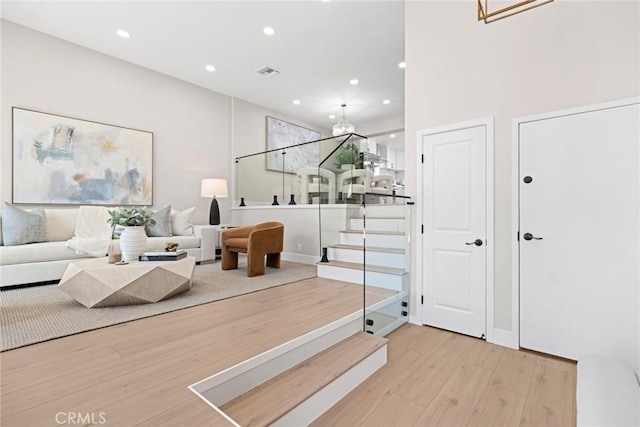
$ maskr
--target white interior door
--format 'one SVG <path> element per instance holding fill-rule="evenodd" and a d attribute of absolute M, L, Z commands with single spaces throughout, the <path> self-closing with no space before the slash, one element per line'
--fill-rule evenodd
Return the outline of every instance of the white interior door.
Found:
<path fill-rule="evenodd" d="M 422 149 L 424 154 L 422 207 L 424 231 L 422 241 L 422 282 L 424 299 L 423 306 L 423 323 L 429 325 L 477 337 L 485 337 L 486 327 L 487 200 L 486 164 L 487 150 L 487 128 L 483 125 L 422 136 Z"/>
<path fill-rule="evenodd" d="M 634 104 L 524 122 L 519 125 L 520 343 L 522 347 L 577 360 L 589 354 L 612 356 L 624 360 L 638 372 L 640 324 L 640 272 L 639 268 L 640 216 L 639 107 Z"/>

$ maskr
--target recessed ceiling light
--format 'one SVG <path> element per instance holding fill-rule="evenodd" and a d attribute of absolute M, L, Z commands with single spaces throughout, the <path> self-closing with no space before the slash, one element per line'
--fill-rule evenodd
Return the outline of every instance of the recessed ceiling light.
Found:
<path fill-rule="evenodd" d="M 265 27 L 263 30 L 264 34 L 269 35 L 274 35 L 275 33 L 275 29 L 271 27 Z"/>
<path fill-rule="evenodd" d="M 293 104 L 298 105 L 300 105 L 301 101 L 300 103 L 300 100 L 296 99 L 294 101 L 293 99 Z"/>
<path fill-rule="evenodd" d="M 120 30 L 117 30 L 117 35 L 123 38 L 129 38 L 130 36 L 130 34 L 126 31 L 122 29 L 118 29 Z"/>
<path fill-rule="evenodd" d="M 331 119 L 335 119 L 336 116 L 334 114 L 330 114 L 332 115 L 329 115 L 330 120 Z"/>
<path fill-rule="evenodd" d="M 358 79 L 351 79 L 350 82 L 351 85 L 357 85 L 359 83 Z"/>
<path fill-rule="evenodd" d="M 390 134 L 390 138 L 394 138 L 397 136 L 394 134 Z"/>
<path fill-rule="evenodd" d="M 402 69 L 406 68 L 406 62 L 402 61 L 404 62 L 400 62 L 398 65 L 398 67 Z"/>
<path fill-rule="evenodd" d="M 390 100 L 389 99 L 385 99 L 381 102 L 386 105 L 390 104 Z"/>
<path fill-rule="evenodd" d="M 211 72 L 215 71 L 215 67 L 212 65 L 206 65 L 205 69 L 210 72 Z"/>

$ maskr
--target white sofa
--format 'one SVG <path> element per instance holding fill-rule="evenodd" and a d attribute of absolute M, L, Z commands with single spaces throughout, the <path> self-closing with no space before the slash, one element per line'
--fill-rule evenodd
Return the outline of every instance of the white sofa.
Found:
<path fill-rule="evenodd" d="M 66 247 L 66 241 L 73 237 L 79 209 L 45 208 L 48 241 L 41 243 L 33 243 L 15 246 L 5 246 L 2 241 L 1 226 L 2 217 L 0 212 L 0 287 L 59 280 L 71 261 L 89 257 L 88 255 L 78 254 L 73 250 Z M 169 237 L 148 237 L 146 251 L 163 251 L 165 242 L 179 242 L 179 248 L 187 250 L 188 254 L 195 257 L 197 262 L 214 260 L 217 241 L 217 233 L 214 226 L 194 226 L 194 234 L 189 236 L 177 235 Z M 119 239 L 113 239 L 111 248 L 119 250 Z"/>
<path fill-rule="evenodd" d="M 579 360 L 577 366 L 577 427 L 598 426 L 640 426 L 640 384 L 636 375 L 630 367 L 615 359 L 606 357 L 590 356 Z"/>

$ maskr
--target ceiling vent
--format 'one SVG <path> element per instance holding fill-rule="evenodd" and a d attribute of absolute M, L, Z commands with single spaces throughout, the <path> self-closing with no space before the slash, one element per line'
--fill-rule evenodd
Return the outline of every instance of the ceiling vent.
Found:
<path fill-rule="evenodd" d="M 256 70 L 256 72 L 265 77 L 274 77 L 281 73 L 280 72 L 270 67 L 266 66 L 263 66 Z"/>

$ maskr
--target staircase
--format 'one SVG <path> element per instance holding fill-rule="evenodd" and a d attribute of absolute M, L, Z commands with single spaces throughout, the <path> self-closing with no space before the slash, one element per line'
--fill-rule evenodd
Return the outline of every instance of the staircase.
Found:
<path fill-rule="evenodd" d="M 351 327 L 347 325 L 324 333 L 314 331 L 316 336 L 312 341 L 296 343 L 286 351 L 274 357 L 270 353 L 278 353 L 277 348 L 260 355 L 256 359 L 264 359 L 254 367 L 255 358 L 250 359 L 191 386 L 192 390 L 235 427 L 264 426 L 287 426 L 296 427 L 310 424 L 387 362 L 387 339 L 360 332 L 356 332 L 333 344 L 333 338 Z"/>
<path fill-rule="evenodd" d="M 328 247 L 329 263 L 318 263 L 317 276 L 321 277 L 384 288 L 400 292 L 407 290 L 409 284 L 408 227 L 405 215 L 405 205 L 367 205 L 366 214 L 360 213 L 348 220 L 348 228 L 339 231 L 339 241 Z"/>

